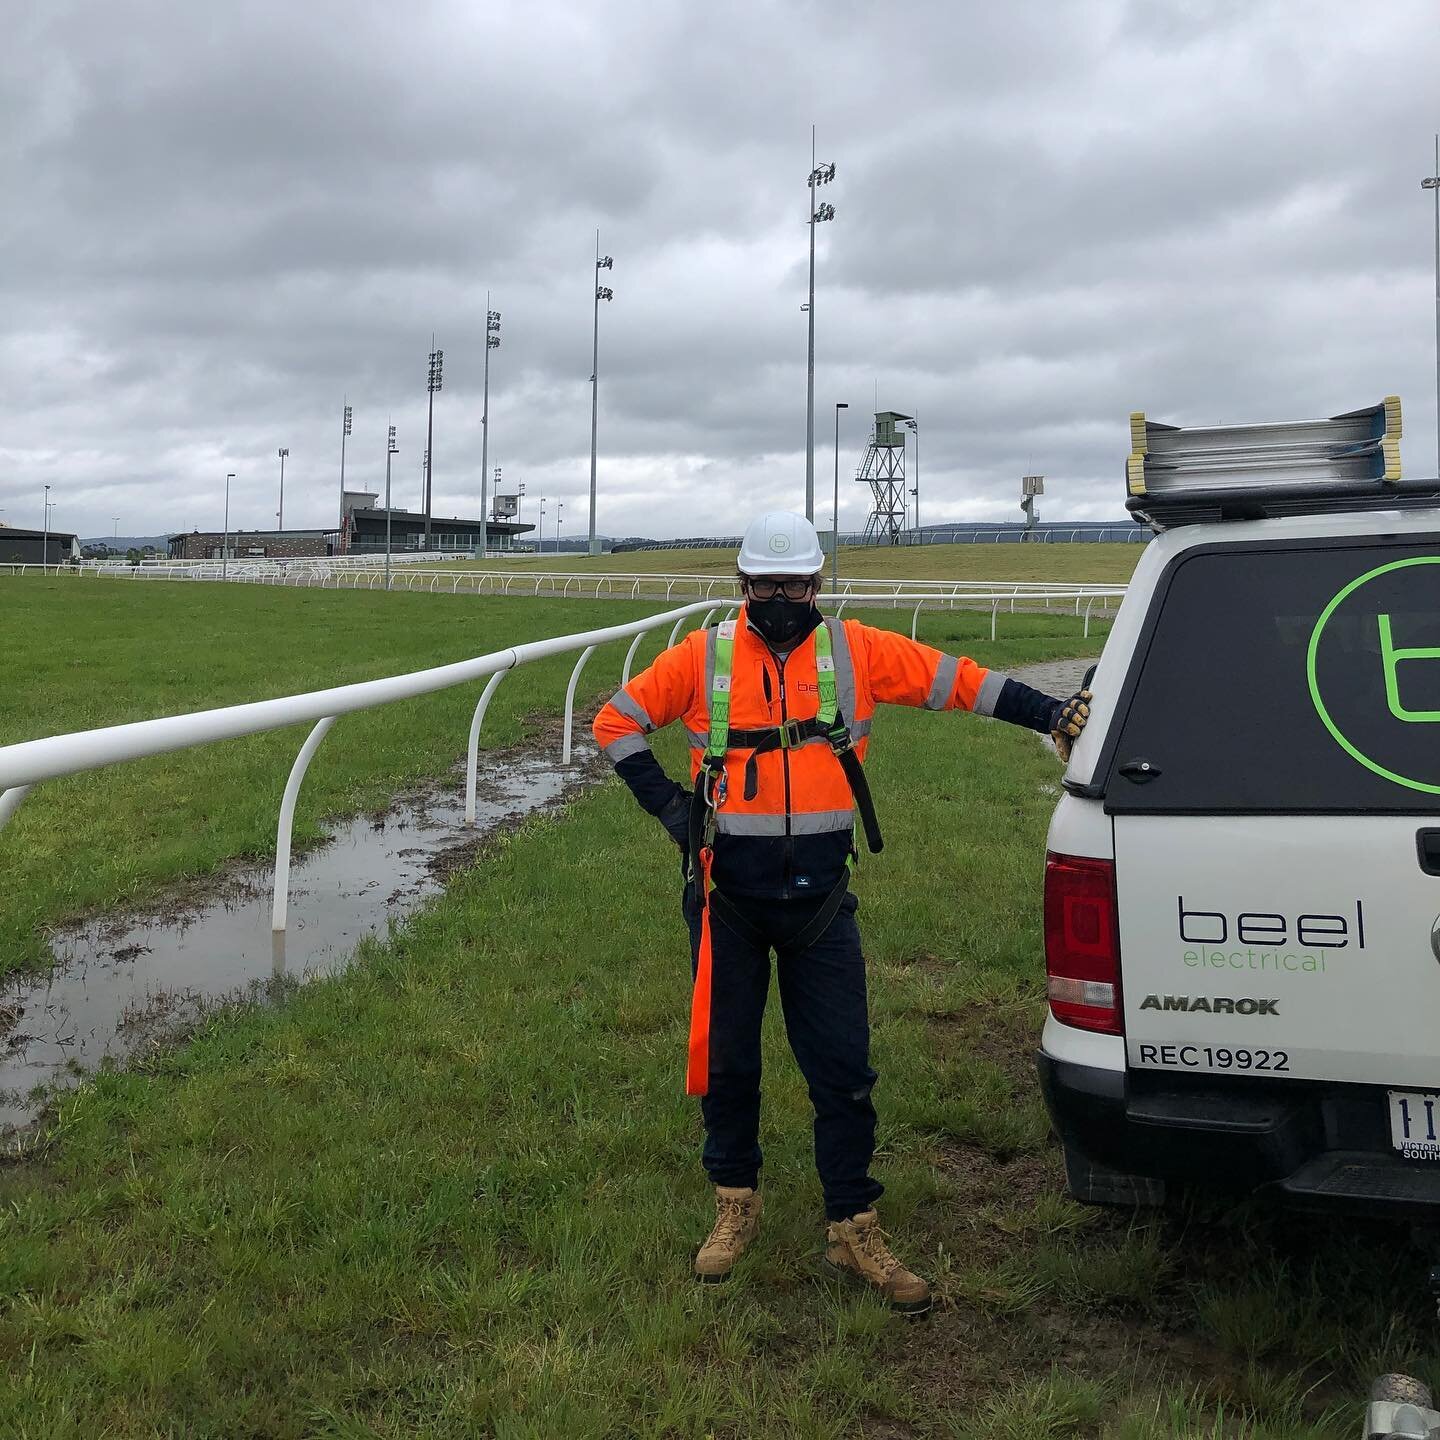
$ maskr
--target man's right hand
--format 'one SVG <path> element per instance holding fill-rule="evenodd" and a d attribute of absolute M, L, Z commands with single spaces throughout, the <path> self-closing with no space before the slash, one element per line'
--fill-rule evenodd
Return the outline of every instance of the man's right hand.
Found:
<path fill-rule="evenodd" d="M 687 848 L 689 841 L 689 819 L 691 804 L 691 792 L 682 788 L 677 787 L 676 793 L 666 804 L 657 817 L 672 839 L 683 850 Z"/>

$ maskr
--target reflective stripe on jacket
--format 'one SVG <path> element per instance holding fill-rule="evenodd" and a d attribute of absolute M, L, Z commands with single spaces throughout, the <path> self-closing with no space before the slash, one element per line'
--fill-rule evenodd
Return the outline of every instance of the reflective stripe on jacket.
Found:
<path fill-rule="evenodd" d="M 755 756 L 751 772 L 753 794 L 746 796 L 746 769 L 753 749 L 731 745 L 717 806 L 714 877 L 717 887 L 735 894 L 788 897 L 827 893 L 840 878 L 851 850 L 854 819 L 850 787 L 829 743 L 819 735 L 792 749 L 772 749 Z M 863 762 L 875 705 L 885 703 L 992 714 L 1007 678 L 966 658 L 951 657 L 899 634 L 851 620 L 828 620 L 840 710 Z M 680 720 L 688 733 L 692 785 L 708 740 L 710 699 L 714 677 L 715 631 L 693 631 L 618 692 L 601 710 L 592 729 L 603 751 L 616 765 L 646 749 L 648 733 Z M 733 731 L 756 730 L 815 717 L 820 705 L 813 632 L 782 660 L 744 620 L 735 627 L 729 722 Z"/>

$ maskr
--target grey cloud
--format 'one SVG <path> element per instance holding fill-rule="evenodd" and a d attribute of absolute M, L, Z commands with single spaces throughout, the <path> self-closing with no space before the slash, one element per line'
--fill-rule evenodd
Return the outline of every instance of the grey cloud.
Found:
<path fill-rule="evenodd" d="M 726 7 L 545 3 L 197 7 L 127 0 L 24 7 L 0 66 L 0 505 L 11 524 L 38 518 L 40 485 L 53 484 L 58 524 L 100 534 L 118 511 L 131 531 L 217 523 L 220 480 L 234 468 L 244 523 L 265 524 L 274 506 L 277 445 L 288 444 L 287 520 L 326 524 L 336 508 L 341 397 L 356 407 L 347 471 L 353 483 L 381 482 L 386 419 L 400 427 L 399 498 L 414 501 L 424 426 L 424 364 L 433 329 L 447 357 L 436 417 L 437 507 L 473 511 L 479 492 L 481 344 L 487 289 L 505 324 L 491 379 L 491 461 L 580 520 L 588 484 L 591 259 L 595 228 L 615 260 L 613 305 L 602 306 L 600 527 L 608 532 L 730 530 L 757 504 L 798 503 L 803 475 L 805 216 L 810 120 L 819 121 L 819 158 L 837 161 L 836 223 L 818 228 L 817 475 L 829 476 L 832 401 L 847 399 L 841 466 L 853 471 L 872 399 L 921 416 L 926 519 L 1015 514 L 1015 476 L 1034 468 L 1053 476 L 1046 514 L 1118 516 L 1128 411 L 1192 421 L 1326 413 L 1398 390 L 1406 397 L 1410 470 L 1434 467 L 1430 217 L 1417 180 L 1428 168 L 1437 44 L 1431 6 L 1412 0 L 1374 9 L 1223 0 L 873 6 L 757 0 Z"/>

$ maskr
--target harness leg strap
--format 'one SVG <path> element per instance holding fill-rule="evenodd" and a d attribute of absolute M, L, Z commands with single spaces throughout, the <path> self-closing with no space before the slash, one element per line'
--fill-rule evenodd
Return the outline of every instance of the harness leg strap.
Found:
<path fill-rule="evenodd" d="M 823 935 L 838 912 L 848 889 L 847 875 L 829 893 L 813 917 L 782 946 L 773 947 L 782 959 L 803 953 Z M 737 936 L 756 948 L 768 951 L 772 947 L 763 932 L 746 918 L 731 901 L 718 890 L 710 892 L 709 902 L 713 915 Z"/>

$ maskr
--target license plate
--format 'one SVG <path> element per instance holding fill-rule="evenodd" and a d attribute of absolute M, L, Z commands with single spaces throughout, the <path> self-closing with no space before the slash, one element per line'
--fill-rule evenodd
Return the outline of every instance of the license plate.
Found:
<path fill-rule="evenodd" d="M 1389 1091 L 1390 1122 L 1393 1147 L 1407 1159 L 1440 1161 L 1440 1093 L 1403 1091 Z"/>

